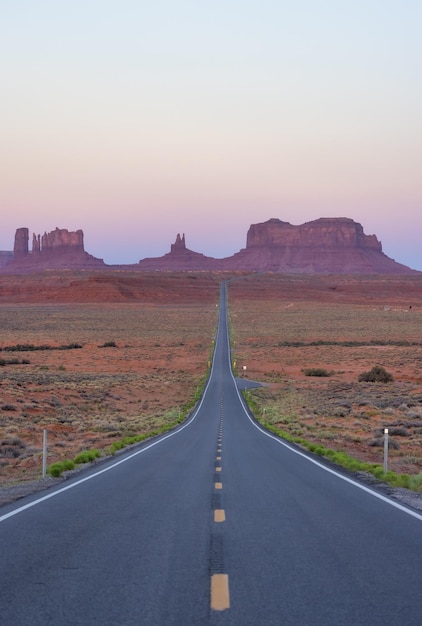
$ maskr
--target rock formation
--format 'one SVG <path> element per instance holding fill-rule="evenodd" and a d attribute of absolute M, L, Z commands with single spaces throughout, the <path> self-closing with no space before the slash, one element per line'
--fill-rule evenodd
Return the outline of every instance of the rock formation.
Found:
<path fill-rule="evenodd" d="M 186 246 L 185 235 L 181 236 L 177 234 L 175 243 L 171 245 L 170 252 L 161 257 L 155 258 L 147 258 L 140 261 L 138 267 L 143 270 L 172 270 L 176 271 L 193 270 L 213 270 L 218 269 L 219 262 L 218 260 L 190 250 Z"/>
<path fill-rule="evenodd" d="M 72 231 L 57 228 L 49 233 L 45 232 L 42 236 L 33 234 L 32 241 L 32 252 L 29 251 L 29 228 L 17 228 L 15 235 L 13 258 L 7 265 L 7 271 L 14 272 L 38 271 L 44 269 L 84 269 L 105 267 L 103 260 L 96 258 L 84 251 L 83 230 Z"/>
<path fill-rule="evenodd" d="M 15 234 L 14 249 L 13 253 L 15 261 L 16 260 L 25 258 L 28 254 L 29 250 L 28 245 L 29 236 L 29 232 L 28 228 L 18 228 Z"/>
<path fill-rule="evenodd" d="M 178 235 L 168 254 L 155 259 L 146 259 L 140 262 L 141 269 L 192 270 L 200 269 L 234 271 L 304 273 L 362 274 L 381 273 L 389 274 L 412 273 L 416 271 L 387 257 L 382 251 L 382 246 L 375 235 L 366 235 L 361 225 L 349 218 L 322 218 L 297 226 L 278 219 L 271 219 L 263 223 L 251 225 L 247 234 L 246 248 L 231 256 L 221 259 L 212 258 L 187 250 L 185 246 L 185 238 Z"/>
<path fill-rule="evenodd" d="M 71 232 L 66 229 L 56 229 L 41 236 L 34 234 L 32 238 L 32 252 L 28 248 L 29 232 L 27 228 L 17 228 L 12 261 L 7 255 L 7 264 L 0 261 L 1 272 L 22 273 L 47 269 L 116 269 L 120 270 L 213 271 L 279 272 L 292 273 L 347 274 L 401 274 L 420 273 L 393 260 L 383 253 L 381 243 L 375 235 L 366 235 L 361 225 L 349 218 L 321 218 L 304 224 L 296 226 L 278 219 L 271 219 L 265 222 L 251 225 L 247 234 L 246 247 L 229 257 L 218 259 L 189 250 L 186 246 L 185 235 L 178 234 L 168 253 L 158 258 L 146 258 L 133 265 L 105 265 L 102 259 L 98 259 L 84 251 L 83 230 Z"/>
<path fill-rule="evenodd" d="M 247 233 L 247 247 L 228 259 L 224 259 L 226 268 L 258 271 L 270 271 L 298 273 L 391 273 L 396 274 L 414 272 L 409 268 L 396 262 L 382 253 L 382 246 L 375 235 L 366 235 L 361 225 L 349 218 L 322 218 L 301 225 L 295 226 L 277 219 L 271 219 L 264 223 L 252 225 Z"/>
<path fill-rule="evenodd" d="M 362 226 L 349 218 L 321 218 L 299 226 L 295 226 L 277 219 L 271 219 L 266 222 L 252 225 L 249 229 L 247 236 L 247 248 L 265 247 L 316 248 L 366 248 L 382 252 L 382 247 L 375 235 L 365 235 Z"/>

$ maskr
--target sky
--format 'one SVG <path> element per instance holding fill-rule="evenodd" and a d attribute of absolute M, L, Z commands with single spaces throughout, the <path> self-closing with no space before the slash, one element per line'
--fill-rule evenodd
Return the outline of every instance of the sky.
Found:
<path fill-rule="evenodd" d="M 248 226 L 275 218 L 298 225 L 322 217 L 349 217 L 362 224 L 365 234 L 375 234 L 382 243 L 384 254 L 422 271 L 422 248 L 419 242 L 422 224 L 422 1 L 416 0 L 161 0 L 0 0 L 0 250 L 12 250 L 16 227 L 29 227 L 30 235 L 60 228 L 84 231 L 85 250 L 108 263 L 130 263 L 167 253 L 179 232 L 185 233 L 187 248 L 218 258 L 229 256 L 245 247 Z"/>

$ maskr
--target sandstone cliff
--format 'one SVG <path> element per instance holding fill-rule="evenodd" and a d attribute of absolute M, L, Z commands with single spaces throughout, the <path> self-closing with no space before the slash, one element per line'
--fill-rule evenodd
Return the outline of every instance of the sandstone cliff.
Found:
<path fill-rule="evenodd" d="M 277 219 L 271 219 L 266 222 L 252 225 L 248 231 L 246 248 L 228 258 L 222 260 L 222 264 L 227 269 L 300 273 L 379 273 L 395 274 L 415 272 L 408 267 L 398 263 L 386 256 L 382 251 L 382 246 L 375 235 L 366 235 L 361 225 L 349 218 L 321 218 L 301 225 L 295 226 Z"/>
<path fill-rule="evenodd" d="M 296 226 L 278 219 L 271 219 L 266 222 L 252 225 L 249 229 L 247 236 L 247 248 L 262 247 L 294 247 L 307 248 L 314 247 L 319 249 L 324 248 L 363 248 L 382 252 L 382 247 L 375 235 L 365 235 L 362 226 L 349 218 L 321 218 L 301 225 Z"/>
<path fill-rule="evenodd" d="M 232 256 L 221 259 L 208 257 L 186 249 L 185 236 L 178 235 L 169 253 L 161 257 L 145 259 L 139 262 L 140 269 L 157 270 L 212 270 L 262 272 L 354 274 L 397 274 L 414 273 L 415 271 L 387 257 L 382 251 L 382 245 L 375 235 L 365 235 L 362 225 L 349 218 L 322 218 L 297 226 L 277 219 L 271 219 L 265 222 L 251 225 L 247 234 L 246 247 Z"/>
<path fill-rule="evenodd" d="M 158 258 L 146 258 L 138 262 L 138 267 L 143 270 L 166 270 L 170 271 L 197 270 L 214 270 L 218 269 L 219 262 L 218 260 L 190 250 L 186 246 L 185 235 L 181 236 L 177 234 L 175 243 L 171 245 L 170 252 Z"/>
<path fill-rule="evenodd" d="M 184 271 L 230 271 L 341 274 L 401 274 L 420 273 L 393 260 L 383 253 L 381 243 L 375 235 L 365 235 L 362 225 L 349 218 L 322 218 L 296 226 L 278 219 L 271 219 L 265 222 L 251 225 L 247 234 L 246 247 L 229 257 L 218 259 L 190 250 L 186 247 L 185 235 L 178 234 L 168 253 L 158 258 L 146 258 L 133 265 L 106 265 L 103 261 L 85 252 L 82 229 L 72 232 L 65 229 L 57 229 L 41 236 L 34 234 L 32 238 L 32 251 L 29 251 L 29 232 L 27 228 L 20 228 L 16 230 L 13 259 L 6 255 L 7 264 L 2 265 L 0 260 L 0 271 L 7 273 L 23 273 L 51 269 L 101 269 Z"/>
<path fill-rule="evenodd" d="M 32 241 L 32 251 L 29 251 L 29 228 L 17 228 L 15 235 L 13 258 L 7 265 L 6 270 L 12 272 L 28 272 L 46 269 L 91 269 L 106 267 L 103 260 L 93 257 L 84 250 L 83 230 L 72 231 L 57 228 L 49 233 L 45 232 L 42 236 L 33 234 Z"/>

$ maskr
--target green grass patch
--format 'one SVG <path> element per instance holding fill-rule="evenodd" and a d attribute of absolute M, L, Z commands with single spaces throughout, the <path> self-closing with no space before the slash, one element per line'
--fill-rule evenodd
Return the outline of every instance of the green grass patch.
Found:
<path fill-rule="evenodd" d="M 87 450 L 80 453 L 76 456 L 73 460 L 75 464 L 81 464 L 88 463 L 95 460 L 95 459 L 100 457 L 101 455 L 100 451 L 96 449 L 92 449 L 94 450 Z"/>
<path fill-rule="evenodd" d="M 49 474 L 53 477 L 60 477 L 64 471 L 72 470 L 76 467 L 74 461 L 66 459 L 66 460 L 59 462 L 53 464 L 48 467 L 47 472 Z"/>

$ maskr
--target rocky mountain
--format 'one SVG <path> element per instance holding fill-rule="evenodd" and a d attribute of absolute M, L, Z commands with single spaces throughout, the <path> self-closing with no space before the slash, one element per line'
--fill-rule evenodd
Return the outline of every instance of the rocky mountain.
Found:
<path fill-rule="evenodd" d="M 93 269 L 106 267 L 103 260 L 93 257 L 84 250 L 83 230 L 72 231 L 57 228 L 49 233 L 45 233 L 41 236 L 33 234 L 32 241 L 32 251 L 29 250 L 29 228 L 17 228 L 15 235 L 13 257 L 5 268 L 9 272 L 21 273 L 49 269 Z"/>
<path fill-rule="evenodd" d="M 219 259 L 204 256 L 186 249 L 185 237 L 178 236 L 169 253 L 156 259 L 145 259 L 139 263 L 141 269 L 185 269 L 196 270 L 201 269 L 234 271 L 304 273 L 365 274 L 391 274 L 414 273 L 414 270 L 391 259 L 382 252 L 382 245 L 375 235 L 366 235 L 361 225 L 349 218 L 322 218 L 297 226 L 277 219 L 271 219 L 262 223 L 251 225 L 247 234 L 246 247 L 230 257 Z"/>
<path fill-rule="evenodd" d="M 171 270 L 175 271 L 194 270 L 213 270 L 218 269 L 218 260 L 190 250 L 186 246 L 185 235 L 177 234 L 175 243 L 171 245 L 170 252 L 158 258 L 146 258 L 140 261 L 138 267 L 143 270 Z"/>
<path fill-rule="evenodd" d="M 375 235 L 366 235 L 361 224 L 349 218 L 321 218 L 298 226 L 276 219 L 271 219 L 265 222 L 251 225 L 247 234 L 246 247 L 228 258 L 216 259 L 191 250 L 186 247 L 185 235 L 178 234 L 168 253 L 160 257 L 143 259 L 132 265 L 106 265 L 102 259 L 95 258 L 84 250 L 82 229 L 71 233 L 65 229 L 57 229 L 42 236 L 34 234 L 32 238 L 32 251 L 29 251 L 29 232 L 27 228 L 17 228 L 13 253 L 3 253 L 4 264 L 0 263 L 0 272 L 21 273 L 50 269 L 103 269 L 181 271 L 231 271 L 342 274 L 407 274 L 419 272 L 395 261 L 383 253 L 381 243 Z"/>

